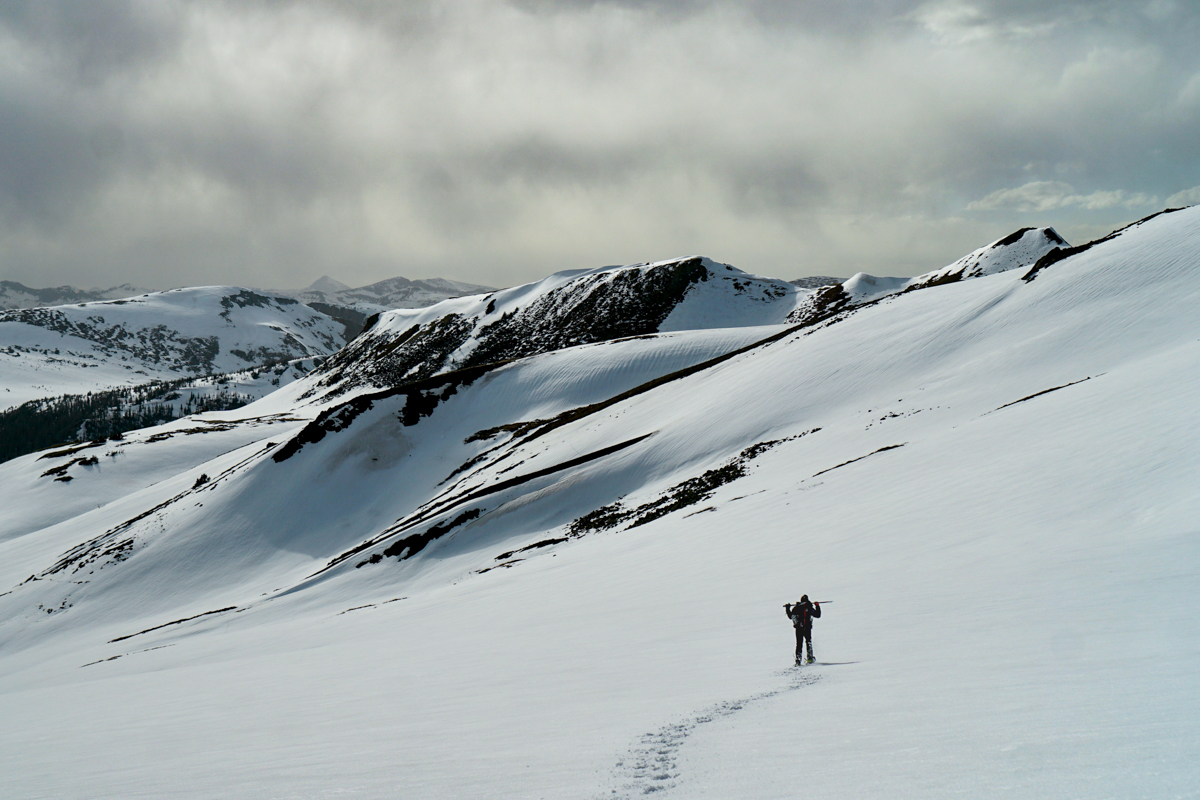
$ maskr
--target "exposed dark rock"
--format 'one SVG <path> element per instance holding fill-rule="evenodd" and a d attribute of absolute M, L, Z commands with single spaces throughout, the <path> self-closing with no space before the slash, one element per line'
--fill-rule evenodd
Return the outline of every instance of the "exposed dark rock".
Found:
<path fill-rule="evenodd" d="M 816 289 L 828 286 L 841 284 L 845 282 L 845 279 L 836 277 L 826 276 L 809 276 L 788 281 L 792 284 L 801 288 Z"/>
<path fill-rule="evenodd" d="M 853 300 L 841 284 L 824 287 L 816 291 L 799 307 L 788 316 L 788 321 L 803 326 L 809 326 L 834 316 L 853 307 Z"/>
<path fill-rule="evenodd" d="M 993 247 L 1002 247 L 1014 244 L 1018 241 L 1029 231 L 1035 229 L 1032 227 L 1024 227 L 1013 232 L 994 243 Z M 1060 240 L 1056 233 L 1054 239 Z"/>
<path fill-rule="evenodd" d="M 644 270 L 626 270 L 589 276 L 573 282 L 561 292 L 542 296 L 516 314 L 508 314 L 478 330 L 478 344 L 467 359 L 465 366 L 521 357 L 577 345 L 655 332 L 693 284 L 708 280 L 708 271 L 697 257 Z"/>
<path fill-rule="evenodd" d="M 382 557 L 397 557 L 402 560 L 412 556 L 424 549 L 430 542 L 439 538 L 455 528 L 480 516 L 482 509 L 476 508 L 464 512 L 447 522 L 432 526 L 422 533 L 412 535 L 399 539 L 382 552 Z"/>
<path fill-rule="evenodd" d="M 708 280 L 709 272 L 698 257 L 643 268 L 584 275 L 553 292 L 538 297 L 527 306 L 511 310 L 484 324 L 482 320 L 495 312 L 494 299 L 475 317 L 454 313 L 397 334 L 378 333 L 369 323 L 370 335 L 362 335 L 323 365 L 315 392 L 331 388 L 340 393 L 361 385 L 392 386 L 426 379 L 438 373 L 524 357 L 578 345 L 654 333 L 695 283 Z M 476 343 L 470 353 L 458 358 L 454 353 L 471 339 Z"/>
<path fill-rule="evenodd" d="M 248 290 L 243 289 L 235 294 L 222 297 L 221 302 L 222 308 L 227 309 L 219 314 L 223 317 L 229 319 L 229 311 L 236 307 L 256 307 L 269 308 L 273 305 L 279 306 L 288 305 L 297 305 L 298 301 L 290 298 L 282 297 L 271 297 Z"/>

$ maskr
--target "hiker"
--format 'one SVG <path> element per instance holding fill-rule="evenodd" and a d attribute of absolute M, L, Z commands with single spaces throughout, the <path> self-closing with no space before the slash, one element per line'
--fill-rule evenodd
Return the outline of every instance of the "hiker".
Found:
<path fill-rule="evenodd" d="M 814 604 L 810 602 L 807 595 L 803 595 L 799 603 L 784 605 L 788 617 L 793 621 L 796 633 L 796 646 L 795 661 L 796 665 L 814 662 L 812 639 L 811 635 L 812 627 L 812 620 L 821 616 L 820 602 Z M 807 663 L 803 659 L 803 646 L 807 641 Z"/>

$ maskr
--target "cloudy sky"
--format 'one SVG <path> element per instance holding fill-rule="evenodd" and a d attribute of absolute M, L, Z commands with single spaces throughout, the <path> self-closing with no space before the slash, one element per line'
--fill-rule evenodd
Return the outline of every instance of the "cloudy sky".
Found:
<path fill-rule="evenodd" d="M 561 270 L 701 253 L 766 276 L 914 274 L 938 267 L 1022 225 L 1052 225 L 1074 244 L 1170 205 L 1200 203 L 1200 4 L 1189 0 L 1062 2 L 1054 0 L 448 0 L 194 3 L 175 0 L 0 1 L 0 276 L 34 286 L 134 284 L 151 288 L 214 283 L 298 288 L 326 273 L 353 286 L 397 275 L 511 285 Z"/>

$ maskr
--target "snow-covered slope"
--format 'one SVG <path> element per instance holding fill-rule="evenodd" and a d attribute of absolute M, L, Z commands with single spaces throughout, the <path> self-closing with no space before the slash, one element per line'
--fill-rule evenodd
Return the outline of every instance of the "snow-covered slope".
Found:
<path fill-rule="evenodd" d="M 560 346 L 512 360 L 470 360 L 471 344 L 409 384 L 364 382 L 318 407 L 297 402 L 321 377 L 306 378 L 255 404 L 83 449 L 22 457 L 0 466 L 0 502 L 10 509 L 0 541 L 0 772 L 13 796 L 633 797 L 652 792 L 668 797 L 825 797 L 1188 797 L 1198 784 L 1200 603 L 1200 446 L 1200 208 L 1159 215 L 1086 249 L 1000 272 L 961 261 L 964 280 L 934 282 L 787 323 L 808 295 L 770 297 L 769 286 L 704 262 L 663 262 L 700 292 L 663 290 L 645 314 L 664 333 Z M 804 593 L 828 602 L 814 634 L 821 665 L 791 670 L 792 632 L 780 606 Z M 491 298 L 516 310 L 559 295 L 526 287 L 527 294 Z M 596 272 L 595 283 L 645 280 L 641 267 Z M 736 327 L 682 330 L 686 320 L 758 319 Z M 760 316 L 730 312 L 739 282 Z M 464 300 L 460 315 L 476 332 L 481 316 Z"/>
<path fill-rule="evenodd" d="M 49 396 L 146 383 L 151 380 L 234 371 L 266 363 L 329 355 L 342 346 L 341 326 L 328 317 L 291 299 L 270 297 L 235 287 L 203 287 L 148 294 L 122 300 L 0 312 L 0 409 Z"/>

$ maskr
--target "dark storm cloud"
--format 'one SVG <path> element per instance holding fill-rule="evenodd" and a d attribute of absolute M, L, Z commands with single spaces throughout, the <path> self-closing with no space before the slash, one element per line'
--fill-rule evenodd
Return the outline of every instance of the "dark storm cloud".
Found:
<path fill-rule="evenodd" d="M 1090 2 L 851 0 L 842 3 L 698 0 L 375 2 L 40 2 L 0 4 L 0 273 L 30 283 L 305 283 L 326 271 L 351 284 L 396 274 L 444 276 L 500 284 L 535 278 L 555 269 L 703 252 L 753 270 L 792 276 L 808 273 L 908 273 L 933 268 L 1022 224 L 1054 224 L 1069 238 L 1083 239 L 1172 202 L 1200 202 L 1200 57 L 1200 9 L 1190 1 Z"/>
<path fill-rule="evenodd" d="M 90 0 L 86 3 L 64 2 L 10 2 L 0 3 L 0 20 L 11 35 L 23 40 L 54 61 L 56 69 L 70 71 L 74 79 L 85 85 L 101 81 L 115 69 L 127 69 L 168 56 L 180 43 L 183 33 L 180 9 L 170 4 L 129 2 L 125 0 Z"/>

